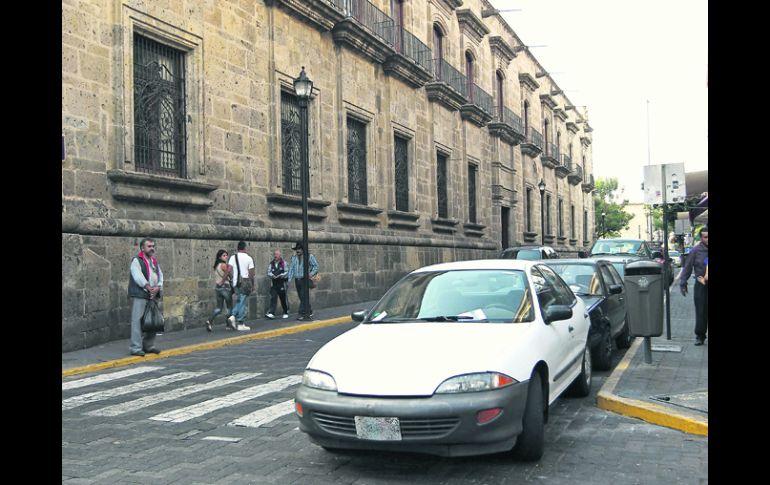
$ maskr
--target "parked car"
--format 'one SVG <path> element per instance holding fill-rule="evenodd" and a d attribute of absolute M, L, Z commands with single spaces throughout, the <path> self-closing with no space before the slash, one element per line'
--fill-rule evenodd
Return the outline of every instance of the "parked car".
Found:
<path fill-rule="evenodd" d="M 682 266 L 682 253 L 676 250 L 673 250 L 669 251 L 669 256 L 672 260 L 672 264 L 675 266 L 680 267 Z"/>
<path fill-rule="evenodd" d="M 446 456 L 460 456 L 512 451 L 512 456 L 525 460 L 539 460 L 543 451 L 544 426 L 550 404 L 567 390 L 579 396 L 588 396 L 592 381 L 591 353 L 587 341 L 590 323 L 585 303 L 548 267 L 538 262 L 494 259 L 439 264 L 415 270 L 396 283 L 371 310 L 352 313 L 353 319 L 362 323 L 323 346 L 308 363 L 294 401 L 302 432 L 307 433 L 311 441 L 327 449 L 365 449 L 418 452 Z"/>
<path fill-rule="evenodd" d="M 652 260 L 656 261 L 664 266 L 665 279 L 668 287 L 673 283 L 674 275 L 672 263 L 670 258 L 664 258 L 662 249 L 656 248 L 653 252 L 648 242 L 640 239 L 600 239 L 596 241 L 591 250 L 590 257 L 620 256 L 624 258 L 624 263 L 641 260 Z"/>
<path fill-rule="evenodd" d="M 535 260 L 548 259 L 555 259 L 559 257 L 557 252 L 551 246 L 520 246 L 518 247 L 513 247 L 503 250 L 499 257 L 501 259 Z"/>
<path fill-rule="evenodd" d="M 588 310 L 591 322 L 588 340 L 590 344 L 594 367 L 601 370 L 609 370 L 611 366 L 613 343 L 619 348 L 629 348 L 631 341 L 626 316 L 625 286 L 622 278 L 611 262 L 601 259 L 592 258 L 588 259 L 562 259 L 558 261 L 544 262 L 557 273 L 584 302 Z"/>

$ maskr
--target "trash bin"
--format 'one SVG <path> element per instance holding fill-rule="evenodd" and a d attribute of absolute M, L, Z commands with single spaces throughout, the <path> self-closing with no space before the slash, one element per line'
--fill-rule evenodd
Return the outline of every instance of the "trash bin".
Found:
<path fill-rule="evenodd" d="M 663 327 L 664 285 L 663 276 L 663 269 L 661 264 L 651 261 L 638 261 L 626 264 L 624 279 L 627 301 L 627 320 L 629 328 L 629 332 L 632 336 L 651 337 L 662 335 Z"/>

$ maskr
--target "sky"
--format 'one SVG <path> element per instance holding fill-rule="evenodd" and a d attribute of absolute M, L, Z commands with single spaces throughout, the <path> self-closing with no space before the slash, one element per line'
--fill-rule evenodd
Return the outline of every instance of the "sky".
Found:
<path fill-rule="evenodd" d="M 707 136 L 708 118 L 708 2 L 702 0 L 489 0 L 498 10 L 521 9 L 515 12 L 501 12 L 502 16 L 525 44 L 533 46 L 531 52 L 575 105 L 586 105 L 592 129 L 593 169 L 596 178 L 616 177 L 624 190 L 622 196 L 632 202 L 642 202 L 643 166 L 648 164 L 648 99 L 649 103 L 649 164 L 684 163 L 686 172 L 708 170 Z"/>

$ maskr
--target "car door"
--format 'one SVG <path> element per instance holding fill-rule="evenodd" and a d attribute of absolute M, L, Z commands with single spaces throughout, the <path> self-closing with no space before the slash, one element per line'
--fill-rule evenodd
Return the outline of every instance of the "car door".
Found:
<path fill-rule="evenodd" d="M 622 330 L 622 326 L 627 314 L 626 291 L 623 279 L 613 265 L 609 264 L 607 267 L 609 272 L 616 284 L 620 284 L 623 289 L 622 293 L 618 297 L 619 302 L 620 302 L 617 319 L 612 322 L 612 331 L 613 335 Z"/>
<path fill-rule="evenodd" d="M 618 283 L 611 273 L 609 264 L 599 264 L 598 267 L 605 293 L 605 300 L 604 309 L 610 321 L 612 335 L 616 335 L 620 330 L 624 315 L 624 294 L 616 294 L 614 295 L 610 293 L 610 286 Z"/>
<path fill-rule="evenodd" d="M 566 327 L 567 335 L 565 356 L 561 366 L 554 369 L 554 380 L 558 386 L 570 384 L 574 375 L 580 368 L 588 331 L 586 320 L 588 316 L 584 311 L 582 305 L 577 305 L 577 298 L 562 279 L 550 268 L 545 265 L 538 265 L 537 268 L 543 275 L 547 282 L 553 289 L 555 297 L 551 304 L 566 305 L 572 307 L 573 313 L 571 319 L 553 322 L 549 325 L 563 332 Z"/>
<path fill-rule="evenodd" d="M 570 333 L 568 320 L 555 322 L 547 325 L 544 324 L 544 316 L 547 309 L 551 306 L 556 304 L 557 298 L 556 289 L 550 284 L 539 270 L 540 265 L 530 268 L 530 278 L 533 284 L 535 297 L 541 317 L 540 322 L 543 326 L 542 333 L 540 340 L 543 357 L 549 368 L 549 403 L 559 394 L 569 382 L 564 383 L 567 372 L 562 371 L 568 363 L 570 352 Z"/>

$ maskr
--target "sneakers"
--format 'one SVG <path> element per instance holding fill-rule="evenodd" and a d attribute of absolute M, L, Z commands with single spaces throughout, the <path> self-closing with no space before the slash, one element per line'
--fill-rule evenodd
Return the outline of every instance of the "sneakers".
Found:
<path fill-rule="evenodd" d="M 211 322 L 207 320 L 206 323 L 206 329 L 208 332 L 212 332 L 212 326 Z"/>
<path fill-rule="evenodd" d="M 250 327 L 243 324 L 238 324 L 237 329 L 239 331 L 249 331 L 250 329 Z"/>
<path fill-rule="evenodd" d="M 275 318 L 274 314 L 270 313 L 266 313 L 265 316 L 265 317 L 269 319 L 273 319 Z"/>
<path fill-rule="evenodd" d="M 227 320 L 226 328 L 234 330 L 236 330 L 235 320 L 235 316 L 233 315 L 232 315 L 228 317 Z"/>
<path fill-rule="evenodd" d="M 133 356 L 145 356 L 145 352 L 140 350 L 141 351 L 133 351 L 129 353 Z"/>
<path fill-rule="evenodd" d="M 282 317 L 283 319 L 287 319 L 289 318 L 289 314 L 285 313 L 284 313 Z"/>
<path fill-rule="evenodd" d="M 705 338 L 699 337 L 695 339 L 697 340 L 696 341 L 694 345 L 699 346 L 704 345 Z"/>
<path fill-rule="evenodd" d="M 145 353 L 160 354 L 161 352 L 160 350 L 155 347 L 151 347 L 153 348 L 143 350 Z"/>

